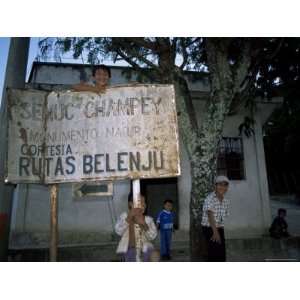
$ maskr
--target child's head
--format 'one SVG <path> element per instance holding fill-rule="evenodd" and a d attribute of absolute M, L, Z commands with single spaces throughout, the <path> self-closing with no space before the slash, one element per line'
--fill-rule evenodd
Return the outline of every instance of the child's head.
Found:
<path fill-rule="evenodd" d="M 164 209 L 168 211 L 171 211 L 173 208 L 173 201 L 170 199 L 166 199 L 164 202 Z"/>
<path fill-rule="evenodd" d="M 92 74 L 95 80 L 98 85 L 104 86 L 108 85 L 109 80 L 111 77 L 111 72 L 109 67 L 105 65 L 101 64 L 93 67 Z"/>
<path fill-rule="evenodd" d="M 133 195 L 131 192 L 128 196 L 128 207 L 129 209 L 133 208 Z M 143 211 L 144 214 L 146 210 L 146 203 L 144 195 L 141 194 L 141 207 Z"/>
<path fill-rule="evenodd" d="M 224 196 L 227 191 L 228 191 L 229 183 L 229 179 L 225 176 L 217 176 L 216 180 L 215 181 L 215 190 L 219 195 Z"/>
<path fill-rule="evenodd" d="M 280 208 L 278 210 L 278 216 L 281 218 L 285 218 L 286 216 L 286 209 Z"/>

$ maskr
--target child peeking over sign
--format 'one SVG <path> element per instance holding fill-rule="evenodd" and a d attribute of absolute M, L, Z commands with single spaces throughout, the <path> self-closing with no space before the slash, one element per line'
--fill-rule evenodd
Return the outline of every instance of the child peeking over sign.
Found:
<path fill-rule="evenodd" d="M 82 91 L 88 91 L 98 93 L 105 93 L 107 87 L 109 82 L 109 80 L 111 77 L 111 72 L 109 67 L 105 65 L 101 64 L 100 65 L 94 66 L 93 69 L 92 73 L 94 82 L 92 84 L 82 81 L 78 84 L 73 86 L 73 90 L 81 92 Z"/>

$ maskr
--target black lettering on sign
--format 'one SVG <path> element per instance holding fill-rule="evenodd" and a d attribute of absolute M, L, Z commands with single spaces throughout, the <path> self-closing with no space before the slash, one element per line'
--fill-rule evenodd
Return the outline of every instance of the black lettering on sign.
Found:
<path fill-rule="evenodd" d="M 43 154 L 44 150 L 44 145 L 38 145 L 38 149 L 37 154 L 39 156 Z"/>
<path fill-rule="evenodd" d="M 31 159 L 32 163 L 32 174 L 38 176 L 40 176 L 42 173 L 42 158 L 33 158 Z"/>
<path fill-rule="evenodd" d="M 26 155 L 28 155 L 28 145 L 26 144 L 22 144 L 21 149 L 21 154 Z"/>
<path fill-rule="evenodd" d="M 125 163 L 123 159 L 122 160 L 122 156 L 126 156 L 129 154 L 126 152 L 121 152 L 119 153 L 118 154 L 118 171 L 127 171 L 128 169 L 129 168 L 124 168 L 122 165 Z"/>
<path fill-rule="evenodd" d="M 35 120 L 40 120 L 41 122 L 42 118 L 42 104 L 40 103 L 33 103 L 32 106 L 32 119 Z"/>
<path fill-rule="evenodd" d="M 53 159 L 52 157 L 49 157 L 45 158 L 45 168 L 47 176 L 51 175 L 50 174 L 50 161 L 54 160 Z"/>
<path fill-rule="evenodd" d="M 159 105 L 160 107 L 162 100 L 161 98 L 158 98 L 156 102 L 153 98 L 153 103 L 155 107 L 155 111 L 157 115 L 160 113 Z"/>
<path fill-rule="evenodd" d="M 112 115 L 116 116 L 117 114 L 117 106 L 113 99 L 109 99 L 108 107 L 106 112 L 106 116 L 109 117 L 111 115 Z"/>
<path fill-rule="evenodd" d="M 85 106 L 84 114 L 86 117 L 87 118 L 91 118 L 96 116 L 94 105 L 95 104 L 91 101 L 88 101 Z M 92 109 L 89 110 L 90 106 L 92 106 Z"/>
<path fill-rule="evenodd" d="M 75 166 L 74 161 L 75 163 L 75 157 L 73 156 L 68 156 L 66 159 L 66 163 L 70 168 L 71 169 L 67 169 L 66 172 L 66 173 L 70 175 L 75 173 Z"/>
<path fill-rule="evenodd" d="M 124 102 L 123 104 L 122 99 L 118 99 L 118 115 L 129 115 L 131 114 L 130 105 L 130 101 L 127 97 L 124 101 Z"/>
<path fill-rule="evenodd" d="M 19 162 L 19 176 L 23 176 L 23 171 L 25 174 L 25 175 L 29 176 L 29 168 L 28 170 L 30 162 L 29 158 L 25 157 L 20 157 Z"/>
<path fill-rule="evenodd" d="M 62 166 L 62 161 L 61 157 L 58 157 L 57 160 L 55 170 L 55 176 L 60 175 L 64 175 L 63 164 Z"/>
<path fill-rule="evenodd" d="M 66 155 L 71 154 L 72 154 L 72 153 L 71 147 L 68 143 L 66 151 Z"/>
<path fill-rule="evenodd" d="M 146 171 L 151 170 L 152 166 L 152 151 L 148 151 L 148 165 L 144 165 L 143 163 L 142 168 L 142 170 Z"/>
<path fill-rule="evenodd" d="M 83 172 L 84 174 L 88 174 L 92 173 L 93 169 L 92 163 L 93 159 L 94 158 L 90 155 L 84 155 L 83 158 Z"/>
<path fill-rule="evenodd" d="M 49 106 L 46 112 L 46 119 L 49 120 L 53 121 L 54 117 L 54 106 L 52 105 L 50 106 Z"/>
<path fill-rule="evenodd" d="M 62 104 L 51 104 L 53 105 L 49 106 L 47 114 L 51 121 L 56 120 L 61 121 L 64 117 L 63 107 Z"/>
<path fill-rule="evenodd" d="M 95 173 L 99 173 L 104 172 L 104 170 L 100 168 L 101 164 L 101 163 L 100 159 L 105 156 L 103 155 L 105 154 L 96 154 L 94 160 L 95 158 L 94 165 L 94 171 Z"/>
<path fill-rule="evenodd" d="M 163 151 L 158 152 L 160 153 L 160 157 L 158 159 L 157 156 L 157 152 L 155 151 L 153 152 L 154 156 L 154 168 L 157 170 L 162 169 L 164 168 L 164 164 Z"/>
<path fill-rule="evenodd" d="M 106 154 L 106 171 L 109 172 L 115 172 L 115 169 L 111 168 L 110 169 L 110 165 L 109 154 Z"/>
<path fill-rule="evenodd" d="M 53 156 L 55 155 L 54 151 L 54 147 L 56 146 L 52 145 L 50 146 L 49 147 L 50 151 L 50 155 Z"/>
<path fill-rule="evenodd" d="M 56 145 L 55 147 L 55 151 L 56 149 L 55 155 L 62 155 L 61 151 L 61 147 L 65 148 L 64 147 L 64 145 Z"/>
<path fill-rule="evenodd" d="M 135 156 L 132 152 L 129 152 L 129 165 L 130 171 L 134 171 L 134 166 L 137 171 L 140 171 L 140 153 L 138 152 L 137 151 Z"/>
<path fill-rule="evenodd" d="M 42 120 L 42 104 L 40 103 L 30 103 L 25 102 L 21 103 L 21 108 L 20 117 L 24 119 L 41 120 Z"/>
<path fill-rule="evenodd" d="M 33 156 L 37 154 L 37 149 L 36 145 L 30 145 L 29 148 L 28 152 L 29 150 L 29 155 L 32 155 Z"/>
<path fill-rule="evenodd" d="M 135 110 L 138 109 L 139 101 L 139 99 L 135 97 L 131 98 L 129 98 L 130 100 L 131 111 L 131 115 L 134 115 L 135 114 Z"/>
<path fill-rule="evenodd" d="M 69 111 L 70 105 L 72 108 L 73 104 L 74 103 L 69 103 L 65 105 L 65 118 L 68 120 L 72 120 L 74 116 L 72 113 L 70 116 Z"/>
<path fill-rule="evenodd" d="M 96 103 L 96 115 L 98 118 L 98 115 L 105 116 L 105 110 L 106 104 L 105 100 L 102 100 L 101 106 L 99 102 Z"/>
<path fill-rule="evenodd" d="M 149 101 L 153 98 L 149 97 L 143 97 L 142 96 L 141 101 L 142 114 L 147 115 L 149 115 L 150 112 L 148 108 L 147 108 L 149 105 L 150 104 L 146 102 Z"/>

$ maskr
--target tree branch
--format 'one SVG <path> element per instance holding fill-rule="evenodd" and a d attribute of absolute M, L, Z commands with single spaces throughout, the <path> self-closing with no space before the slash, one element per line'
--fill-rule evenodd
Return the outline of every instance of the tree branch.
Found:
<path fill-rule="evenodd" d="M 177 51 L 177 42 L 179 38 L 175 37 L 174 38 L 172 42 L 171 48 L 173 53 L 176 53 Z"/>
<path fill-rule="evenodd" d="M 151 41 L 144 39 L 146 38 L 134 37 L 129 37 L 131 38 L 127 38 L 129 39 L 133 42 L 140 46 L 145 48 L 150 49 L 155 52 L 156 52 L 157 49 L 156 44 L 155 42 L 151 42 Z"/>
<path fill-rule="evenodd" d="M 142 55 L 137 52 L 136 50 L 132 49 L 131 50 L 127 49 L 126 52 L 130 53 L 132 57 L 133 56 L 135 57 L 144 63 L 149 67 L 155 70 L 156 70 L 159 74 L 161 70 L 160 70 L 158 66 L 153 63 Z"/>
<path fill-rule="evenodd" d="M 149 67 L 156 71 L 158 73 L 160 73 L 160 70 L 158 66 L 153 63 L 148 59 L 143 56 L 142 54 L 138 53 L 132 45 L 131 43 L 134 42 L 127 38 L 124 39 L 120 38 L 112 38 L 114 46 L 113 46 L 115 50 L 122 49 L 130 56 L 134 57 L 144 63 Z"/>
<path fill-rule="evenodd" d="M 240 93 L 244 95 L 245 98 L 247 96 L 246 95 L 251 88 L 250 88 L 254 83 L 256 79 L 256 76 L 259 70 L 261 63 L 265 60 L 270 60 L 274 58 L 277 55 L 281 48 L 285 39 L 286 38 L 280 38 L 280 40 L 277 46 L 274 51 L 270 54 L 262 55 L 259 57 L 260 52 L 262 51 L 258 51 L 257 55 L 251 57 L 251 48 L 247 49 L 250 51 L 244 55 L 249 59 L 248 73 L 249 75 L 251 71 L 251 76 L 244 76 L 244 80 L 241 82 L 240 87 Z"/>
<path fill-rule="evenodd" d="M 182 38 L 180 40 L 181 47 L 182 49 L 183 61 L 179 68 L 182 70 L 183 70 L 183 69 L 186 65 L 188 61 L 188 57 L 187 48 L 184 42 L 186 41 Z"/>
<path fill-rule="evenodd" d="M 263 61 L 265 60 L 267 61 L 272 59 L 276 56 L 283 44 L 284 38 L 281 38 L 273 53 L 265 54 L 261 51 L 262 47 L 258 47 L 256 52 L 251 50 L 251 44 L 250 40 L 248 40 L 241 60 L 238 64 L 236 68 L 236 76 L 234 82 L 236 83 L 235 87 L 236 87 L 235 93 L 236 92 L 234 99 L 231 105 L 231 112 L 233 112 L 243 103 L 249 100 L 254 94 L 254 83 L 256 80 L 256 76 Z M 250 55 L 254 53 L 256 55 Z"/>
<path fill-rule="evenodd" d="M 190 40 L 192 41 L 186 44 L 186 48 L 190 47 L 190 46 L 202 38 L 198 37 L 193 40 Z"/>
<path fill-rule="evenodd" d="M 274 58 L 278 53 L 282 46 L 285 39 L 283 36 L 281 39 L 280 37 L 280 40 L 276 48 L 273 52 L 274 53 L 272 53 L 268 56 L 265 58 L 269 60 Z"/>
<path fill-rule="evenodd" d="M 192 98 L 188 85 L 187 81 L 184 75 L 184 73 L 179 67 L 175 67 L 176 81 L 179 85 L 180 89 L 180 94 L 181 92 L 186 106 L 186 109 L 188 113 L 192 129 L 193 128 L 197 133 L 198 131 L 198 126 L 196 114 L 192 99 Z"/>
<path fill-rule="evenodd" d="M 245 83 L 248 77 L 247 75 L 249 74 L 249 69 L 251 65 L 251 43 L 249 39 L 245 38 L 243 47 L 240 47 L 241 55 L 240 54 L 240 59 L 236 62 L 232 68 L 233 68 L 233 75 L 234 89 L 234 93 L 240 92 L 242 90 Z"/>
<path fill-rule="evenodd" d="M 119 56 L 129 64 L 132 66 L 135 71 L 140 73 L 142 74 L 150 80 L 154 80 L 154 78 L 150 73 L 148 69 L 148 71 L 139 66 L 133 59 L 132 57 L 127 57 L 129 56 L 125 54 L 120 50 L 122 49 L 117 49 L 115 50 Z"/>

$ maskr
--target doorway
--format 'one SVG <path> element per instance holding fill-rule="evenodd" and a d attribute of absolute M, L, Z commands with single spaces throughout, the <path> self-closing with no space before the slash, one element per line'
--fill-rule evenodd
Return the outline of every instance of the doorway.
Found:
<path fill-rule="evenodd" d="M 145 179 L 141 180 L 141 193 L 146 196 L 147 206 L 147 214 L 152 217 L 156 221 L 158 214 L 163 208 L 163 203 L 165 199 L 171 199 L 173 202 L 173 211 L 175 214 L 174 228 L 178 230 L 179 224 L 179 220 L 178 216 L 179 212 L 178 193 L 177 188 L 177 178 L 165 178 L 161 179 Z"/>

